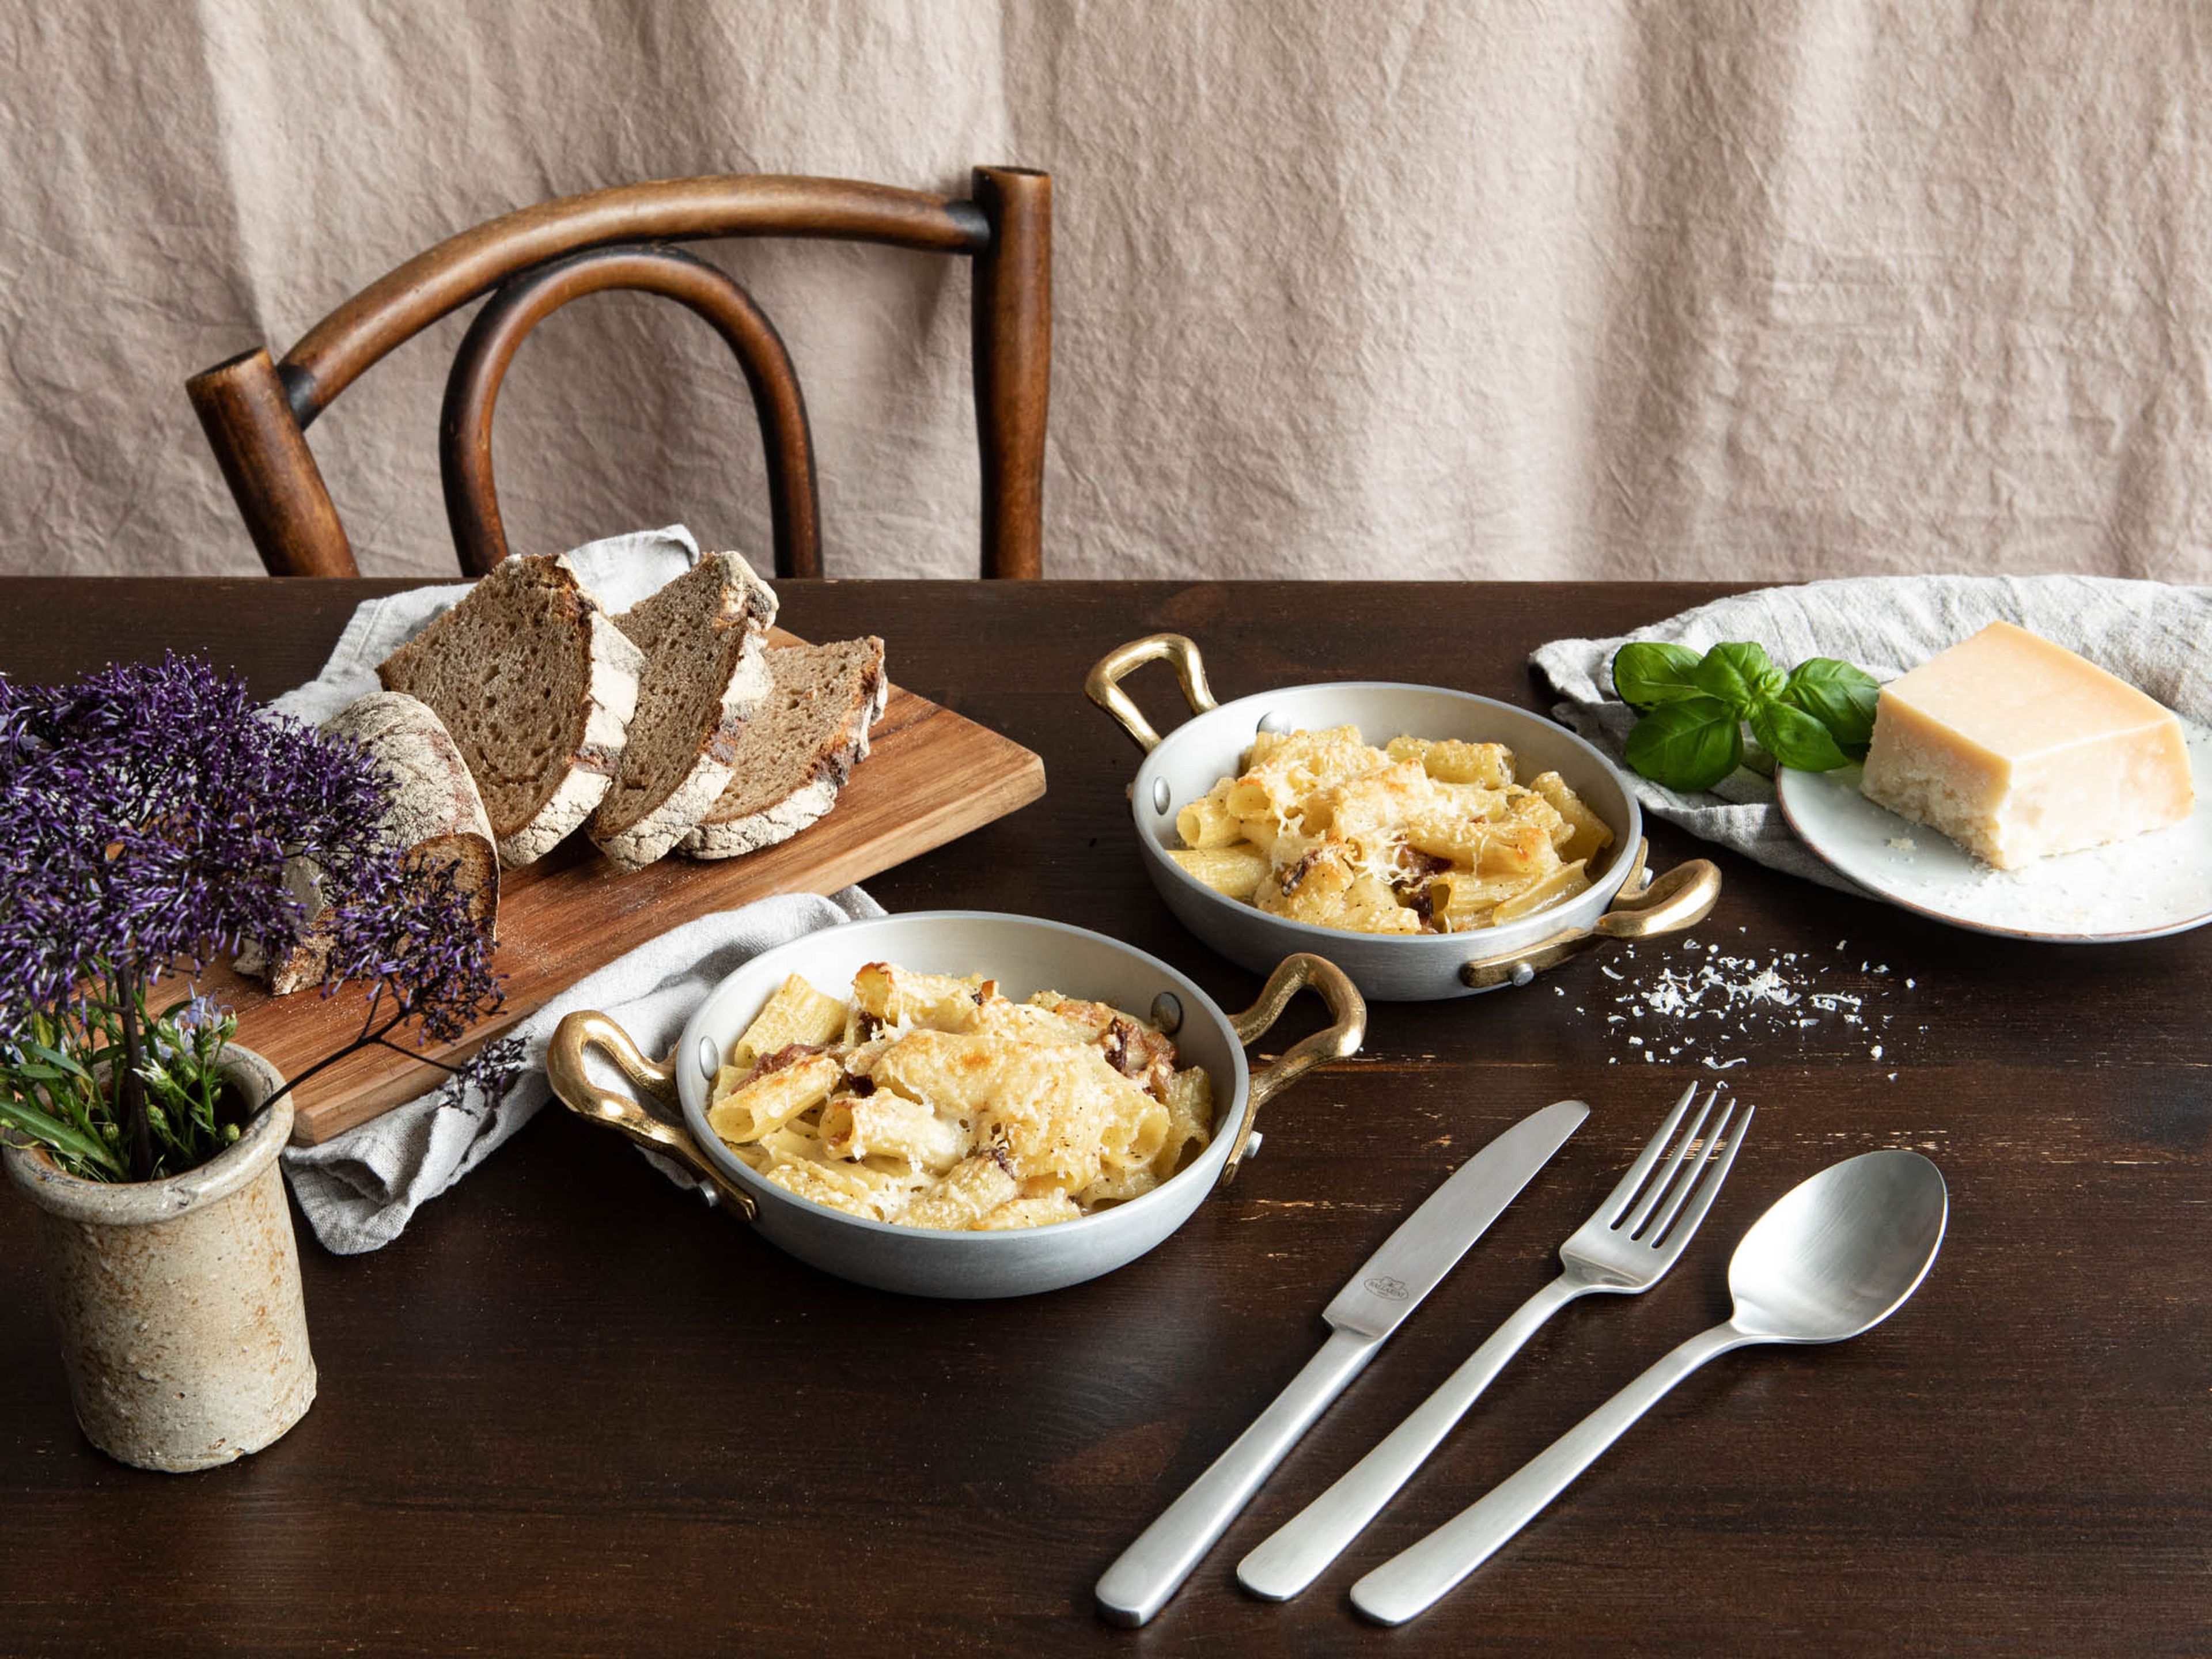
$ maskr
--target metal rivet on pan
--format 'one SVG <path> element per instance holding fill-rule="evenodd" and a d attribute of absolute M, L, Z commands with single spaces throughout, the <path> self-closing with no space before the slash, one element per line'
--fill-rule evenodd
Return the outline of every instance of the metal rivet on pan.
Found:
<path fill-rule="evenodd" d="M 1164 815 L 1169 811 L 1171 802 L 1171 793 L 1167 781 L 1164 778 L 1156 779 L 1152 790 L 1152 799 L 1156 812 Z"/>
<path fill-rule="evenodd" d="M 1244 1157 L 1247 1160 L 1256 1156 L 1261 1146 L 1263 1137 L 1261 1133 L 1255 1130 L 1249 1134 L 1245 1144 Z"/>
<path fill-rule="evenodd" d="M 1153 1000 L 1150 1010 L 1152 1024 L 1164 1034 L 1172 1035 L 1178 1030 L 1182 1019 L 1182 1009 L 1179 1000 L 1170 992 L 1163 991 Z"/>
<path fill-rule="evenodd" d="M 1514 964 L 1510 976 L 1512 984 L 1517 987 L 1525 987 L 1532 982 L 1537 975 L 1532 964 L 1525 960 Z"/>
<path fill-rule="evenodd" d="M 713 1037 L 702 1035 L 699 1041 L 696 1053 L 701 1071 L 710 1084 L 720 1066 L 720 1050 Z"/>
<path fill-rule="evenodd" d="M 1290 718 L 1278 711 L 1272 710 L 1260 717 L 1255 730 L 1273 734 L 1284 732 L 1292 728 L 1292 723 Z"/>

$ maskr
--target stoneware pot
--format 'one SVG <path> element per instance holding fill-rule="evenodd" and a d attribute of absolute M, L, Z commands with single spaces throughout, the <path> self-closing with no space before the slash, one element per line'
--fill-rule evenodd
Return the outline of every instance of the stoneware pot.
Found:
<path fill-rule="evenodd" d="M 67 1174 L 40 1148 L 0 1143 L 8 1175 L 40 1211 L 55 1310 L 77 1419 L 93 1444 L 122 1462 L 148 1469 L 180 1473 L 226 1463 L 272 1443 L 303 1416 L 314 1398 L 317 1376 L 308 1345 L 294 1231 L 276 1159 L 293 1127 L 289 1096 L 258 1112 L 234 1144 L 204 1165 L 166 1179 L 131 1184 L 88 1182 Z M 255 1109 L 282 1085 L 282 1076 L 257 1053 L 231 1045 L 219 1061 L 225 1079 Z"/>

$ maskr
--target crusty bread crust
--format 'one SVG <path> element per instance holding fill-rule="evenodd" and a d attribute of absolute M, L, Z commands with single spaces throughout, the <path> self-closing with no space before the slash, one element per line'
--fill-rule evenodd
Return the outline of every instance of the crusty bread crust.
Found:
<path fill-rule="evenodd" d="M 679 850 L 696 859 L 714 860 L 739 856 L 787 840 L 827 816 L 854 768 L 870 750 L 872 726 L 883 715 L 890 687 L 878 646 L 877 659 L 862 683 L 860 695 L 830 734 L 804 778 L 792 792 L 765 807 L 739 817 L 718 821 L 710 814 L 683 838 Z"/>
<path fill-rule="evenodd" d="M 738 741 L 746 724 L 769 695 L 772 683 L 761 639 L 777 612 L 777 599 L 738 554 L 720 551 L 702 556 L 702 565 L 719 571 L 723 590 L 723 616 L 709 625 L 741 630 L 744 639 L 733 668 L 695 743 L 688 769 L 665 786 L 660 798 L 625 823 L 605 823 L 607 801 L 601 804 L 586 827 L 592 840 L 612 861 L 626 869 L 640 869 L 660 859 L 695 827 L 720 796 L 733 774 Z M 655 672 L 649 656 L 646 676 Z"/>
<path fill-rule="evenodd" d="M 404 692 L 376 691 L 359 698 L 324 724 L 322 731 L 360 744 L 375 759 L 392 784 L 381 829 L 386 838 L 421 860 L 456 865 L 458 884 L 470 896 L 471 916 L 489 933 L 495 932 L 499 867 L 491 825 L 461 752 L 433 708 Z M 320 930 L 309 926 L 295 945 L 272 965 L 260 946 L 250 944 L 237 957 L 239 971 L 266 977 L 274 994 L 283 996 L 321 981 L 331 941 Z M 313 917 L 325 906 L 311 866 L 297 858 L 287 863 L 284 883 Z"/>
<path fill-rule="evenodd" d="M 383 826 L 389 838 L 410 848 L 435 840 L 473 835 L 488 852 L 493 850 L 493 832 L 481 798 L 460 751 L 435 712 L 418 699 L 401 692 L 377 691 L 362 696 L 323 724 L 323 732 L 356 742 L 372 753 L 392 781 L 392 792 Z"/>

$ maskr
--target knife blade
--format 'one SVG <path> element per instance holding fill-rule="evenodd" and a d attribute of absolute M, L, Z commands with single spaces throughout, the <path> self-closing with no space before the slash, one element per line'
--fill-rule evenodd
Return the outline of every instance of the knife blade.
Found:
<path fill-rule="evenodd" d="M 1141 1626 L 1157 1614 L 1312 1423 L 1373 1357 L 1383 1341 L 1441 1280 L 1588 1116 L 1588 1105 L 1571 1099 L 1546 1106 L 1497 1137 L 1441 1183 L 1366 1261 L 1323 1310 L 1331 1334 L 1320 1351 L 1243 1435 L 1125 1550 L 1097 1583 L 1095 1594 L 1103 1615 L 1115 1624 Z"/>

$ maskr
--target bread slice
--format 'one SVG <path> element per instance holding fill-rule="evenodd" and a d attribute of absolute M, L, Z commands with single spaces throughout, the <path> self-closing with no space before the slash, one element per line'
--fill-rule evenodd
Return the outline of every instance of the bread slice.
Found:
<path fill-rule="evenodd" d="M 549 851 L 589 815 L 614 782 L 637 699 L 645 657 L 601 607 L 566 556 L 517 556 L 481 580 L 465 599 L 380 664 L 378 676 L 386 690 L 407 693 L 431 707 L 452 734 L 479 790 L 501 862 L 525 866 Z"/>
<path fill-rule="evenodd" d="M 381 766 L 392 788 L 382 826 L 386 836 L 418 860 L 453 865 L 459 890 L 469 896 L 471 916 L 483 931 L 495 935 L 499 895 L 499 862 L 493 830 L 477 787 L 457 744 L 433 708 L 405 693 L 374 692 L 361 697 L 324 724 L 323 732 L 359 742 Z"/>
<path fill-rule="evenodd" d="M 378 691 L 358 699 L 322 726 L 323 732 L 361 744 L 384 775 L 391 791 L 380 830 L 413 860 L 451 865 L 475 922 L 488 933 L 495 932 L 499 889 L 498 859 L 490 823 L 461 752 L 434 712 L 421 701 L 402 693 Z M 264 948 L 251 944 L 238 956 L 239 970 L 266 977 L 273 992 L 282 996 L 321 981 L 331 942 L 312 921 L 327 904 L 314 867 L 307 859 L 294 859 L 285 866 L 285 885 L 308 910 L 309 922 L 298 942 L 271 963 Z"/>
<path fill-rule="evenodd" d="M 770 647 L 765 653 L 773 684 L 769 701 L 746 727 L 740 740 L 733 778 L 713 807 L 680 843 L 683 852 L 702 860 L 733 857 L 784 841 L 827 815 L 854 764 L 868 753 L 870 728 L 884 712 L 889 692 L 882 640 L 872 637 L 818 646 Z"/>
<path fill-rule="evenodd" d="M 635 870 L 655 861 L 696 825 L 728 784 L 745 724 L 769 694 L 770 681 L 761 640 L 778 609 L 775 596 L 737 553 L 716 551 L 614 621 L 646 656 L 646 665 L 619 773 L 586 823 L 589 836 L 616 864 Z"/>

